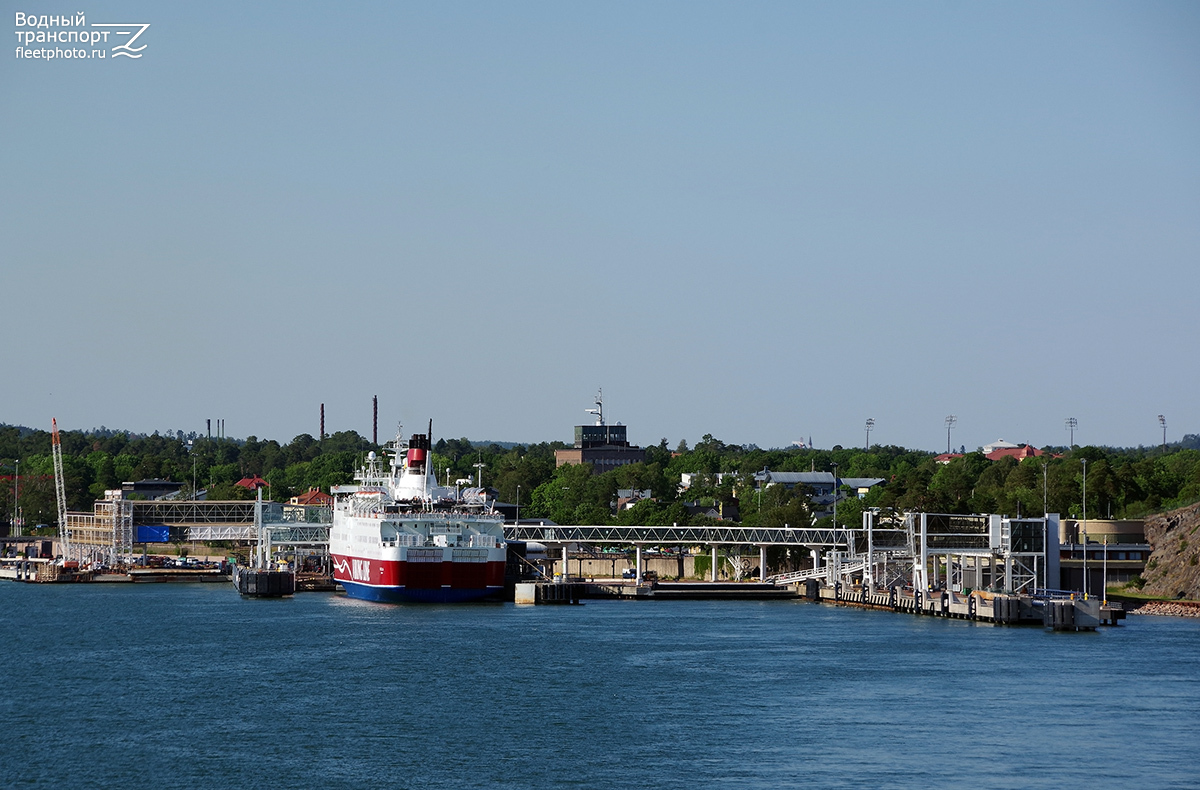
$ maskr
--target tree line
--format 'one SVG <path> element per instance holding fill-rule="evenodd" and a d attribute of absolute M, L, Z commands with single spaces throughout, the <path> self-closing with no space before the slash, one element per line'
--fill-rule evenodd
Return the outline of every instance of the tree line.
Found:
<path fill-rule="evenodd" d="M 883 478 L 861 501 L 851 495 L 839 505 L 838 523 L 856 525 L 865 506 L 953 513 L 994 513 L 1040 515 L 1044 509 L 1070 517 L 1082 516 L 1084 461 L 1087 475 L 1087 511 L 1090 518 L 1134 518 L 1200 501 L 1200 437 L 1188 435 L 1183 442 L 1159 448 L 1046 448 L 1047 454 L 1038 458 L 989 460 L 979 451 L 939 464 L 934 453 L 891 446 L 823 450 L 798 448 L 768 449 L 725 443 L 708 434 L 692 448 L 682 442 L 672 450 L 665 439 L 645 449 L 645 461 L 594 475 L 588 465 L 555 466 L 554 451 L 566 446 L 559 442 L 514 445 L 478 444 L 465 439 L 439 439 L 431 455 L 432 467 L 441 483 L 480 479 L 505 502 L 519 503 L 522 517 L 548 519 L 563 524 L 704 524 L 713 517 L 695 514 L 697 503 L 729 514 L 735 504 L 742 524 L 803 526 L 813 522 L 806 491 L 756 487 L 754 474 L 763 471 L 831 471 L 836 463 L 839 477 Z M 253 492 L 234 484 L 242 478 L 259 476 L 268 482 L 267 494 L 275 501 L 349 482 L 369 451 L 384 451 L 352 430 L 318 438 L 304 433 L 284 444 L 251 436 L 243 440 L 159 434 L 145 436 L 104 430 L 61 432 L 68 509 L 90 512 L 93 501 L 127 481 L 162 479 L 183 483 L 184 497 L 205 489 L 210 500 L 252 498 Z M 0 518 L 7 521 L 12 515 L 16 461 L 20 461 L 20 502 L 26 525 L 56 523 L 53 470 L 49 432 L 0 426 Z M 614 508 L 619 489 L 651 490 L 653 497 L 617 513 Z M 690 489 L 680 490 L 681 474 L 693 475 Z"/>

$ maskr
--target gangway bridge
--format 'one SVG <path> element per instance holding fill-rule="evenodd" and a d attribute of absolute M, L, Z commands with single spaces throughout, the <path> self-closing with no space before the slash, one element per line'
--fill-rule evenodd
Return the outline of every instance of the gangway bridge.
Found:
<path fill-rule="evenodd" d="M 659 545 L 711 545 L 815 546 L 830 547 L 845 546 L 850 538 L 848 530 L 780 527 L 706 526 L 570 526 L 553 525 L 505 524 L 505 537 L 509 540 L 532 541 L 551 544 L 568 543 L 634 545 L 638 544 Z"/>
<path fill-rule="evenodd" d="M 243 541 L 255 544 L 258 567 L 265 567 L 277 549 L 314 549 L 327 552 L 332 515 L 330 507 L 286 504 L 259 500 L 248 501 L 158 501 L 133 503 L 133 525 L 164 526 L 185 529 L 187 541 Z"/>

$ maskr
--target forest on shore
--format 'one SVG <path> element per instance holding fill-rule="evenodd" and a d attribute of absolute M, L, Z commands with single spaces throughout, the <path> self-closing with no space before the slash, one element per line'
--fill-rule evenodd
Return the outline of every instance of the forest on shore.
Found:
<path fill-rule="evenodd" d="M 1070 518 L 1082 515 L 1084 461 L 1087 478 L 1087 511 L 1090 518 L 1135 518 L 1200 501 L 1200 436 L 1188 435 L 1179 443 L 1150 448 L 1049 447 L 1037 458 L 989 460 L 979 451 L 940 464 L 931 452 L 893 446 L 768 449 L 725 443 L 707 434 L 697 445 L 669 447 L 666 440 L 646 448 L 645 461 L 595 475 L 587 464 L 555 468 L 554 450 L 567 446 L 560 442 L 514 445 L 480 444 L 464 439 L 439 439 L 431 458 L 440 482 L 481 478 L 501 501 L 520 504 L 522 518 L 546 518 L 562 524 L 697 524 L 713 520 L 687 505 L 736 505 L 745 525 L 803 525 L 813 522 L 805 492 L 776 486 L 756 489 L 754 474 L 761 471 L 831 471 L 836 463 L 839 477 L 883 478 L 861 501 L 852 496 L 838 506 L 838 523 L 857 524 L 864 506 L 952 513 L 1042 514 L 1044 508 Z M 269 483 L 265 494 L 275 501 L 349 482 L 369 451 L 384 450 L 351 430 L 317 438 L 304 433 L 283 444 L 273 440 L 144 435 L 104 430 L 61 432 L 68 510 L 90 511 L 94 501 L 124 482 L 160 478 L 183 483 L 185 498 L 197 487 L 211 500 L 253 498 L 253 493 L 235 482 L 258 475 Z M 19 501 L 26 526 L 57 523 L 50 433 L 7 425 L 0 428 L 0 522 L 11 519 L 17 463 L 19 459 Z M 650 490 L 652 497 L 618 513 L 616 502 L 618 489 Z M 693 474 L 691 487 L 680 491 L 681 474 Z"/>

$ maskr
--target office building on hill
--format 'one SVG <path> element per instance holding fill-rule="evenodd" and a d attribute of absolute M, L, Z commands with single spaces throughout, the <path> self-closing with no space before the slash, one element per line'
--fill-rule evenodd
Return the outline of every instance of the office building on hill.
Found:
<path fill-rule="evenodd" d="M 592 464 L 593 473 L 599 474 L 623 465 L 644 462 L 646 452 L 640 447 L 629 444 L 625 425 L 609 425 L 604 421 L 602 394 L 598 394 L 595 403 L 598 408 L 587 410 L 598 417 L 594 425 L 575 425 L 574 447 L 555 451 L 557 468 L 569 464 Z"/>

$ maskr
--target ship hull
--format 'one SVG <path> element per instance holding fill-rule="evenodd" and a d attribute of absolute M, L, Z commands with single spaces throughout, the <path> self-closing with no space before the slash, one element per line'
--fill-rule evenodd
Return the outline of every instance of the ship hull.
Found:
<path fill-rule="evenodd" d="M 338 554 L 333 554 L 334 579 L 342 585 L 350 597 L 372 601 L 449 603 L 476 600 L 498 593 L 503 589 L 505 562 L 497 557 L 488 561 L 460 562 L 453 561 L 419 562 L 368 559 Z M 503 548 L 490 550 L 489 554 L 503 556 Z"/>
<path fill-rule="evenodd" d="M 469 588 L 452 588 L 425 589 L 388 586 L 375 586 L 349 581 L 341 581 L 348 597 L 375 602 L 394 603 L 460 603 L 480 600 L 499 593 L 503 587 Z"/>

